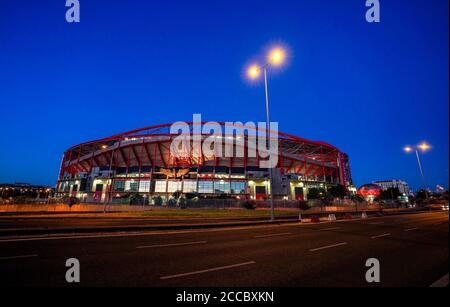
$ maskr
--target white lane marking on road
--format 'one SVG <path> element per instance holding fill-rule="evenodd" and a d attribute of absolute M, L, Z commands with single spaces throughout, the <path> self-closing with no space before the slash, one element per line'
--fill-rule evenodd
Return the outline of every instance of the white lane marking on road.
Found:
<path fill-rule="evenodd" d="M 349 244 L 347 242 L 343 242 L 341 243 L 335 244 L 321 247 L 308 250 L 311 252 L 313 252 L 327 249 L 341 246 Z"/>
<path fill-rule="evenodd" d="M 408 228 L 410 229 L 406 229 L 403 231 L 408 232 L 413 231 L 419 229 L 417 228 Z"/>
<path fill-rule="evenodd" d="M 373 236 L 372 235 L 371 239 L 381 238 L 384 237 L 391 236 L 391 233 L 386 233 L 384 234 Z"/>
<path fill-rule="evenodd" d="M 24 238 L 14 239 L 0 239 L 0 243 L 9 242 L 14 242 L 35 241 L 56 240 L 79 239 L 105 238 L 126 237 L 133 237 L 146 236 L 161 235 L 182 234 L 191 233 L 188 231 L 177 231 L 179 232 L 161 233 L 163 232 L 151 233 L 145 233 L 147 232 L 139 233 L 131 233 L 111 234 L 107 234 L 85 235 L 73 236 L 47 237 L 49 236 L 41 237 Z"/>
<path fill-rule="evenodd" d="M 178 243 L 166 244 L 162 244 L 143 246 L 137 246 L 136 249 L 144 249 L 155 248 L 172 247 L 185 246 L 192 245 L 205 244 L 208 242 L 206 241 L 199 241 L 195 242 L 190 242 Z"/>
<path fill-rule="evenodd" d="M 432 284 L 431 283 L 430 287 L 437 288 L 437 287 L 442 288 L 447 287 L 449 284 L 449 274 L 447 274 Z"/>
<path fill-rule="evenodd" d="M 242 263 L 224 266 L 207 269 L 196 271 L 178 274 L 160 277 L 161 280 L 166 280 L 171 279 L 188 276 L 201 274 L 205 273 L 218 271 L 235 268 L 253 264 L 257 263 L 254 261 L 250 261 L 248 262 Z"/>
<path fill-rule="evenodd" d="M 319 229 L 319 231 L 328 231 L 342 229 L 339 227 L 332 227 L 334 228 L 329 228 Z"/>
<path fill-rule="evenodd" d="M 289 232 L 287 233 L 280 233 L 274 234 L 260 235 L 253 237 L 256 238 L 265 238 L 269 237 L 282 236 L 289 235 L 293 234 Z"/>
<path fill-rule="evenodd" d="M 384 224 L 384 222 L 375 222 L 371 223 L 368 224 L 372 225 L 377 225 Z"/>
<path fill-rule="evenodd" d="M 0 260 L 7 260 L 18 259 L 25 258 L 38 257 L 38 255 L 36 254 L 32 254 L 30 255 L 20 255 L 14 256 L 0 257 Z"/>

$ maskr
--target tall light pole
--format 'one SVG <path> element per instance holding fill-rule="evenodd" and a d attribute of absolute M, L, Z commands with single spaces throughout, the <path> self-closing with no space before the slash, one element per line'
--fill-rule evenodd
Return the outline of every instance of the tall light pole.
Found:
<path fill-rule="evenodd" d="M 262 70 L 264 77 L 265 96 L 266 104 L 266 143 L 267 141 L 266 148 L 270 149 L 270 145 L 271 131 L 269 107 L 268 79 L 267 74 L 269 65 L 277 66 L 282 64 L 285 59 L 285 51 L 280 48 L 274 48 L 269 54 L 267 63 L 261 66 L 257 65 L 252 65 L 248 70 L 247 75 L 252 79 L 257 79 L 260 75 Z M 275 220 L 274 198 L 273 181 L 273 169 L 269 167 L 269 175 L 270 191 L 269 195 L 270 199 L 271 215 L 271 221 Z"/>
<path fill-rule="evenodd" d="M 416 146 L 405 146 L 404 149 L 405 152 L 408 153 L 415 151 L 416 156 L 419 170 L 421 175 L 422 181 L 424 185 L 425 190 L 426 198 L 428 198 L 428 193 L 426 185 L 427 185 L 423 170 L 421 161 L 419 151 L 425 152 L 431 149 L 431 147 L 428 143 L 424 142 Z"/>

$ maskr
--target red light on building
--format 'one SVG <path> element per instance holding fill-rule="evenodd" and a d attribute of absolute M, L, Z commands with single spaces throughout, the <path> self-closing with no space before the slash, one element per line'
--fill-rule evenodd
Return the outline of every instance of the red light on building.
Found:
<path fill-rule="evenodd" d="M 377 185 L 373 184 L 366 184 L 368 185 L 364 185 L 358 190 L 357 194 L 364 197 L 376 197 L 380 196 L 381 192 L 381 187 Z"/>

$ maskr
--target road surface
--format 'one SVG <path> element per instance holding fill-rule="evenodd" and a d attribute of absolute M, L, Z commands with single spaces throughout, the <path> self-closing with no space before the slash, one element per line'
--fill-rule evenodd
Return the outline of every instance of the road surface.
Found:
<path fill-rule="evenodd" d="M 57 238 L 0 239 L 0 274 L 2 286 L 127 286 L 234 287 L 259 287 L 284 286 L 289 287 L 312 286 L 412 286 L 427 287 L 448 274 L 449 242 L 448 212 L 433 212 L 328 223 L 248 227 L 235 229 L 205 230 L 191 231 L 93 235 L 85 237 Z M 378 258 L 381 268 L 381 283 L 368 285 L 365 276 L 368 269 L 365 265 L 368 258 Z M 81 267 L 79 284 L 68 284 L 65 279 L 66 270 L 65 263 L 68 258 L 78 258 Z"/>

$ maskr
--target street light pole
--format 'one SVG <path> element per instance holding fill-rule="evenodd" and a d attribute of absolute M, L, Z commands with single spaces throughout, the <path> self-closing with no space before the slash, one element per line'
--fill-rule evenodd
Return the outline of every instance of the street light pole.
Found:
<path fill-rule="evenodd" d="M 420 173 L 421 175 L 422 181 L 424 185 L 425 189 L 425 195 L 427 200 L 428 200 L 428 196 L 427 185 L 420 158 L 419 149 L 423 152 L 425 152 L 431 148 L 431 147 L 428 143 L 424 142 L 419 145 L 413 146 L 408 146 L 404 147 L 404 151 L 407 153 L 411 153 L 411 152 L 415 151 L 416 156 Z"/>
<path fill-rule="evenodd" d="M 251 66 L 247 71 L 248 75 L 252 80 L 258 78 L 262 69 L 264 76 L 265 93 L 266 103 L 266 129 L 266 147 L 270 152 L 270 144 L 271 130 L 269 108 L 268 80 L 267 76 L 267 72 L 269 65 L 277 66 L 283 64 L 285 57 L 285 51 L 281 48 L 274 48 L 270 53 L 268 57 L 268 62 L 261 66 L 256 64 Z M 275 220 L 274 200 L 273 179 L 273 168 L 269 168 L 269 178 L 270 182 L 269 186 L 270 192 L 268 195 L 270 199 L 271 215 L 271 221 Z"/>
<path fill-rule="evenodd" d="M 420 172 L 422 179 L 425 185 L 425 179 L 422 167 L 420 158 L 418 150 L 416 148 L 415 152 L 416 150 L 416 155 L 417 159 Z"/>
<path fill-rule="evenodd" d="M 425 190 L 425 194 L 427 200 L 428 198 L 428 194 L 426 181 L 423 170 L 422 166 L 418 149 L 416 147 L 416 154 L 418 165 L 422 179 L 424 186 Z"/>
<path fill-rule="evenodd" d="M 267 147 L 269 151 L 270 149 L 271 126 L 269 110 L 269 102 L 268 85 L 267 70 L 268 64 L 263 65 L 264 77 L 265 90 L 266 104 L 266 121 L 267 121 L 266 125 L 267 129 L 266 134 L 266 149 Z M 271 221 L 275 221 L 274 202 L 273 179 L 272 168 L 269 168 L 269 181 L 270 191 L 269 195 L 270 199 L 271 215 Z"/>

